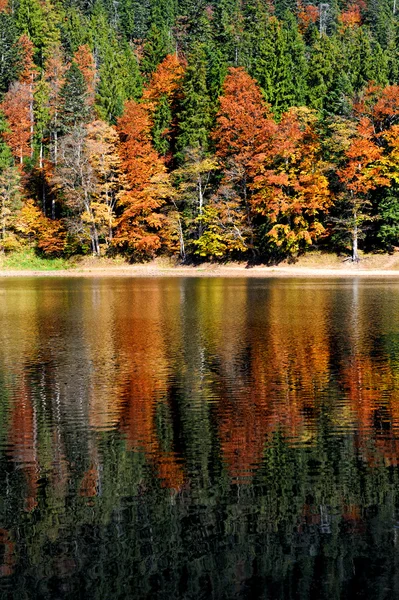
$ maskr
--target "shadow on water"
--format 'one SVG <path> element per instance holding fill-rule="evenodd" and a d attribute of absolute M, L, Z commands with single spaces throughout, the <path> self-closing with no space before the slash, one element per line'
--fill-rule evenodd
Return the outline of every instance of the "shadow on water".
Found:
<path fill-rule="evenodd" d="M 4 280 L 0 285 L 0 595 L 12 599 L 199 599 L 336 600 L 357 598 L 390 599 L 399 596 L 398 558 L 399 514 L 399 284 L 392 282 L 349 280 L 246 280 L 242 279 L 60 280 Z"/>

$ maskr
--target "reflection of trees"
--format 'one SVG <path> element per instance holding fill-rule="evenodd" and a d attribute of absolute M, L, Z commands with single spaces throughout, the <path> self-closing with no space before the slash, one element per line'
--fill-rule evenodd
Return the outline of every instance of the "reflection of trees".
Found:
<path fill-rule="evenodd" d="M 217 280 L 152 281 L 109 284 L 87 282 L 57 287 L 51 303 L 44 288 L 35 288 L 25 306 L 0 306 L 0 447 L 0 576 L 13 582 L 10 597 L 69 597 L 80 587 L 85 598 L 218 598 L 347 599 L 388 588 L 391 598 L 399 591 L 397 550 L 399 345 L 388 315 L 394 300 L 359 286 L 354 297 L 345 288 L 237 281 L 230 284 Z M 7 321 L 15 314 L 25 313 L 26 337 L 21 316 L 15 325 L 22 339 L 12 337 Z M 367 318 L 378 304 L 377 323 Z"/>

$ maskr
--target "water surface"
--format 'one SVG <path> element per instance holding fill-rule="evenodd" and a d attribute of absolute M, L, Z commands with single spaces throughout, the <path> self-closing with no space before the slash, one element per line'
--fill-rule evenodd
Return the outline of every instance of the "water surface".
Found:
<path fill-rule="evenodd" d="M 0 597 L 15 599 L 218 599 L 316 600 L 355 599 L 386 600 L 399 597 L 399 282 L 371 280 L 141 279 L 23 279 L 0 280 Z"/>

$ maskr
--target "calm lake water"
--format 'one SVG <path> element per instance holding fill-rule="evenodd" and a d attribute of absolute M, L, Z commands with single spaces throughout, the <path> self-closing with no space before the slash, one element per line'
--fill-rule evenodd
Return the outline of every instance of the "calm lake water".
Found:
<path fill-rule="evenodd" d="M 141 599 L 156 600 L 240 599 L 291 600 L 391 599 L 399 597 L 399 282 L 369 280 L 119 279 L 42 279 L 0 280 L 0 597 L 15 599 Z"/>

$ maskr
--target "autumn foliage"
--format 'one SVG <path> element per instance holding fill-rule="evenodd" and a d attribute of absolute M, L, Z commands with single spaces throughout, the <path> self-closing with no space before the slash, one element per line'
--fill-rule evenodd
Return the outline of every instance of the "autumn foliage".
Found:
<path fill-rule="evenodd" d="M 120 203 L 123 208 L 123 214 L 118 218 L 114 240 L 114 244 L 132 254 L 137 253 L 140 257 L 152 256 L 160 249 L 162 242 L 162 226 L 165 219 L 160 210 L 168 193 L 168 178 L 164 164 L 151 145 L 150 130 L 150 118 L 145 107 L 131 101 L 126 104 L 124 114 L 119 120 L 117 128 L 120 138 L 120 153 L 123 169 L 126 179 L 126 190 L 121 194 Z"/>

